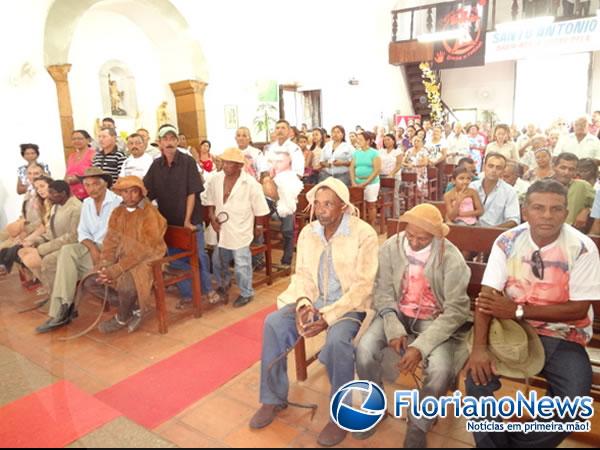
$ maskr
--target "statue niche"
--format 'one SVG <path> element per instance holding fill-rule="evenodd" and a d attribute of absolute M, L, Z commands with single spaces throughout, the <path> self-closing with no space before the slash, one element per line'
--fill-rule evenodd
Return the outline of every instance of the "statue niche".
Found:
<path fill-rule="evenodd" d="M 112 60 L 105 63 L 101 68 L 99 76 L 100 80 L 103 115 L 108 116 L 130 119 L 135 119 L 139 113 L 137 104 L 135 79 L 126 64 L 120 61 Z"/>

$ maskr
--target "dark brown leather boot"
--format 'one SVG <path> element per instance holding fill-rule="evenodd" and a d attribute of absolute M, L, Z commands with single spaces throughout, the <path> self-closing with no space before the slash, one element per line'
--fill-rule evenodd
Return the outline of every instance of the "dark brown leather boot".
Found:
<path fill-rule="evenodd" d="M 261 429 L 267 426 L 272 423 L 278 413 L 288 407 L 284 404 L 278 405 L 271 405 L 263 404 L 259 410 L 253 416 L 250 421 L 250 428 L 255 429 Z"/>
<path fill-rule="evenodd" d="M 345 438 L 348 432 L 340 428 L 333 422 L 329 422 L 321 432 L 318 437 L 317 441 L 319 445 L 326 447 L 331 447 L 336 445 L 342 442 Z"/>

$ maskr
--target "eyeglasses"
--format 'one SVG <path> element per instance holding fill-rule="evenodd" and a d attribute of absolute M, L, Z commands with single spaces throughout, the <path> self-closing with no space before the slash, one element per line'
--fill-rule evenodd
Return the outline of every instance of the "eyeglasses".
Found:
<path fill-rule="evenodd" d="M 541 280 L 545 279 L 544 278 L 544 264 L 539 250 L 535 250 L 531 256 L 532 268 L 532 272 L 535 277 Z"/>

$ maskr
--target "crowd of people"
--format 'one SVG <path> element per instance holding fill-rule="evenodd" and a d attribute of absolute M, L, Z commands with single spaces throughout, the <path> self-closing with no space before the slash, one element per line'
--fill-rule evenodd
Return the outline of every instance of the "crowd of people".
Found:
<path fill-rule="evenodd" d="M 600 258 L 587 233 L 600 234 L 600 196 L 596 195 L 600 157 L 600 111 L 589 121 L 585 116 L 574 121 L 571 130 L 563 120 L 544 132 L 531 124 L 521 133 L 514 126 L 438 125 L 425 120 L 386 133 L 381 126 L 371 132 L 358 127 L 348 134 L 340 124 L 328 131 L 293 127 L 285 120 L 278 121 L 270 142 L 261 148 L 253 145 L 248 127 L 236 130 L 236 144 L 215 157 L 207 140 L 194 149 L 172 124 L 160 126 L 155 143 L 143 128 L 120 141 L 112 119 L 107 118 L 95 141 L 84 129 L 72 132 L 73 149 L 64 177 L 53 180 L 36 144 L 22 144 L 21 154 L 27 163 L 18 170 L 17 190 L 23 197 L 21 216 L 0 232 L 0 277 L 18 266 L 25 286 L 34 286 L 48 299 L 48 319 L 35 330 L 42 334 L 66 325 L 78 316 L 74 301 L 78 283 L 93 292 L 108 292 L 118 312 L 98 327 L 104 333 L 138 329 L 151 305 L 152 273 L 149 263 L 178 250 L 165 247 L 164 236 L 168 226 L 184 227 L 196 233 L 203 299 L 212 304 L 228 299 L 232 279 L 231 264 L 240 294 L 232 306 L 241 307 L 253 300 L 252 273 L 264 263 L 251 255 L 250 246 L 262 238 L 253 218 L 267 215 L 280 224 L 283 244 L 280 267 L 289 271 L 296 251 L 296 264 L 289 288 L 277 297 L 280 309 L 265 319 L 259 409 L 249 426 L 265 428 L 288 403 L 287 359 L 278 357 L 299 337 L 328 333 L 319 358 L 327 368 L 333 392 L 358 376 L 382 384 L 387 360 L 400 371 L 412 374 L 421 363 L 426 369 L 422 392 L 436 396 L 445 394 L 466 362 L 468 393 L 475 396 L 491 395 L 501 386 L 486 341 L 495 319 L 516 319 L 539 335 L 547 357 L 542 372 L 555 396 L 587 395 L 591 385 L 591 367 L 584 348 L 591 338 L 591 302 L 600 300 Z M 467 288 L 470 272 L 462 252 L 446 239 L 450 224 L 507 228 L 492 247 L 475 313 L 472 351 L 463 347 L 472 319 Z M 382 180 L 388 178 L 394 186 L 394 214 L 407 228 L 380 246 L 374 226 Z M 478 445 L 557 446 L 565 434 L 547 433 L 516 437 L 477 433 Z M 450 184 L 443 186 L 446 218 L 428 201 L 428 168 L 443 174 L 447 165 L 453 168 Z M 409 417 L 406 447 L 423 447 L 433 421 Z M 402 196 L 403 173 L 415 173 L 421 203 L 406 211 Z M 315 221 L 304 227 L 295 241 L 297 203 L 303 190 Z M 347 434 L 331 421 L 319 435 L 319 444 L 330 446 L 341 442 Z M 363 219 L 349 198 L 351 187 L 361 187 L 367 207 Z M 192 303 L 192 281 L 179 282 L 180 309 Z M 578 371 L 577 383 L 566 383 L 566 371 Z M 189 268 L 189 261 L 179 262 L 173 268 Z M 366 440 L 376 428 L 355 437 Z M 355 347 L 352 339 L 362 336 Z"/>

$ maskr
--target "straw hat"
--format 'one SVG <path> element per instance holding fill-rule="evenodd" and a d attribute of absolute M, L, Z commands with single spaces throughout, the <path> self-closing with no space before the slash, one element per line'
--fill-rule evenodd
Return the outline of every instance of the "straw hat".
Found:
<path fill-rule="evenodd" d="M 528 378 L 539 374 L 543 369 L 545 362 L 545 355 L 542 343 L 534 328 L 525 322 L 519 322 L 509 319 L 493 319 L 490 323 L 488 338 L 489 351 L 495 360 L 498 374 L 511 378 Z M 473 333 L 471 333 L 467 341 L 470 349 L 472 348 Z"/>
<path fill-rule="evenodd" d="M 236 148 L 228 148 L 218 157 L 223 161 L 227 161 L 241 164 L 245 164 L 245 159 L 244 155 L 240 149 Z"/>
<path fill-rule="evenodd" d="M 438 208 L 428 203 L 424 203 L 416 206 L 402 215 L 398 221 L 412 224 L 424 230 L 438 238 L 442 238 L 448 235 L 450 230 L 448 226 L 444 222 L 444 220 Z"/>
<path fill-rule="evenodd" d="M 120 190 L 121 191 L 135 187 L 139 188 L 141 191 L 143 196 L 146 197 L 147 195 L 147 190 L 143 182 L 139 177 L 135 176 L 127 176 L 125 177 L 119 178 L 113 188 L 113 191 L 118 194 Z"/>

